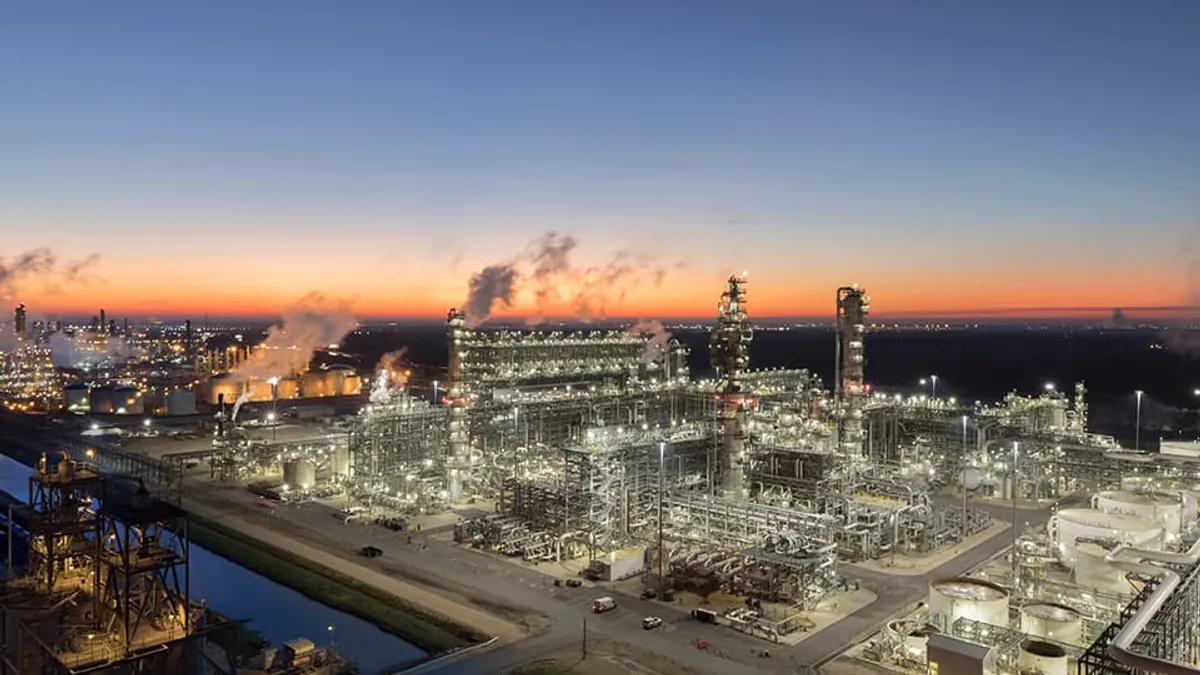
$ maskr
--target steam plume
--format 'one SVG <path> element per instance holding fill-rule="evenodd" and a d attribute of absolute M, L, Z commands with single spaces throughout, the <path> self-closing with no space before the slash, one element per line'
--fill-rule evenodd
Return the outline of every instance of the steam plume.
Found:
<path fill-rule="evenodd" d="M 625 332 L 630 335 L 649 338 L 642 356 L 643 363 L 652 363 L 665 357 L 668 344 L 672 336 L 659 321 L 642 319 L 636 322 Z"/>
<path fill-rule="evenodd" d="M 472 276 L 469 283 L 469 290 L 465 308 L 467 326 L 473 328 L 479 326 L 490 318 L 497 301 L 506 307 L 511 306 L 516 290 L 518 272 L 512 264 L 490 265 Z"/>
<path fill-rule="evenodd" d="M 246 390 L 238 396 L 232 408 L 230 420 L 231 422 L 235 422 L 239 411 L 242 406 L 243 405 L 251 400 L 252 395 L 250 391 Z"/>
<path fill-rule="evenodd" d="M 606 264 L 579 268 L 571 262 L 571 255 L 578 247 L 578 241 L 571 235 L 550 231 L 531 242 L 514 261 L 488 266 L 471 277 L 465 311 L 469 327 L 476 327 L 487 320 L 498 302 L 509 308 L 523 281 L 527 282 L 535 297 L 536 314 L 528 323 L 537 324 L 550 312 L 556 303 L 564 301 L 578 320 L 590 321 L 606 317 L 609 311 L 623 302 L 629 291 L 644 283 L 660 285 L 665 275 L 665 269 L 656 265 L 653 257 L 628 250 L 618 250 Z"/>
<path fill-rule="evenodd" d="M 1171 349 L 1194 358 L 1200 358 L 1200 330 L 1193 327 L 1166 331 L 1162 333 L 1163 342 Z M 1187 314 L 1188 318 L 1195 318 L 1200 315 L 1200 257 L 1196 257 L 1189 265 L 1186 276 L 1185 299 L 1189 307 Z"/>
<path fill-rule="evenodd" d="M 109 336 L 91 340 L 80 334 L 68 334 L 60 331 L 49 336 L 48 345 L 51 351 L 51 360 L 57 368 L 83 368 L 98 365 L 107 362 L 125 362 L 142 358 L 143 352 L 138 348 L 130 345 L 123 339 L 117 336 Z"/>
<path fill-rule="evenodd" d="M 332 301 L 317 293 L 311 293 L 283 312 L 280 323 L 271 327 L 264 341 L 231 374 L 232 383 L 240 383 L 252 380 L 267 380 L 273 377 L 285 377 L 307 369 L 315 351 L 341 342 L 344 337 L 357 327 L 357 323 L 350 311 L 349 304 L 343 301 Z"/>
<path fill-rule="evenodd" d="M 80 261 L 63 262 L 52 250 L 43 247 L 28 251 L 11 258 L 0 257 L 0 303 L 6 313 L 22 293 L 33 292 L 32 286 L 39 286 L 43 292 L 50 293 L 60 291 L 60 284 L 77 282 L 83 279 L 86 271 L 99 259 L 95 254 Z M 15 347 L 15 327 L 6 322 L 0 322 L 0 350 L 8 351 Z"/>
<path fill-rule="evenodd" d="M 376 376 L 369 398 L 370 402 L 375 403 L 387 402 L 393 391 L 403 388 L 407 384 L 408 378 L 406 371 L 402 366 L 402 360 L 407 351 L 407 347 L 402 349 L 386 353 L 381 358 L 375 370 Z"/>

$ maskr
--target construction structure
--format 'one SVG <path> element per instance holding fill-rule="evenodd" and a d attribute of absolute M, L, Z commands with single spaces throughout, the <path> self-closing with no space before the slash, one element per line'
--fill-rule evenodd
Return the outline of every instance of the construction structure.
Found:
<path fill-rule="evenodd" d="M 188 592 L 187 517 L 178 507 L 154 498 L 140 482 L 115 486 L 101 476 L 98 466 L 76 461 L 65 453 L 52 464 L 44 454 L 30 480 L 27 507 L 19 522 L 28 534 L 28 567 L 20 577 L 10 571 L 0 598 L 0 618 L 6 651 L 0 673 L 18 675 L 33 673 L 127 673 L 184 672 L 203 659 L 194 639 L 204 634 L 206 614 L 191 603 Z"/>

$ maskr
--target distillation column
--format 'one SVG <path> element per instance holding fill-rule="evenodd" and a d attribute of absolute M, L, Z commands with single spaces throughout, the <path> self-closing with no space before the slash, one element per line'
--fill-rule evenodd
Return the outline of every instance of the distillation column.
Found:
<path fill-rule="evenodd" d="M 718 317 L 710 338 L 710 360 L 718 376 L 719 417 L 721 445 L 720 464 L 722 471 L 722 492 L 726 498 L 737 501 L 744 500 L 747 494 L 744 476 L 746 411 L 750 400 L 743 395 L 742 374 L 749 364 L 748 348 L 753 336 L 752 326 L 747 318 L 746 307 L 745 277 L 734 275 L 729 278 L 727 289 L 722 293 L 718 306 Z"/>
<path fill-rule="evenodd" d="M 449 350 L 448 359 L 448 372 L 449 378 L 447 398 L 448 410 L 448 449 L 445 467 L 447 471 L 447 488 L 450 501 L 455 502 L 462 498 L 464 475 L 467 471 L 470 454 L 466 413 L 467 392 L 463 376 L 463 359 L 468 346 L 470 331 L 466 326 L 466 315 L 462 312 L 451 308 L 449 312 L 447 325 Z"/>
<path fill-rule="evenodd" d="M 865 318 L 869 310 L 869 300 L 864 291 L 856 286 L 838 288 L 836 299 L 836 356 L 835 393 L 836 409 L 840 418 L 839 431 L 839 446 L 849 459 L 857 462 L 863 458 L 863 410 L 867 393 L 864 380 L 865 350 L 864 346 Z"/>

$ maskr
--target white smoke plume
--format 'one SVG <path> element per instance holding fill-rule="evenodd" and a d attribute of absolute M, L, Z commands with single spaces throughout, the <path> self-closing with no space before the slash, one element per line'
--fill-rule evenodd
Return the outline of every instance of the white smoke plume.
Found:
<path fill-rule="evenodd" d="M 57 368 L 86 368 L 108 363 L 120 363 L 138 360 L 144 355 L 142 350 L 129 344 L 123 339 L 117 336 L 104 336 L 90 337 L 86 334 L 69 334 L 60 331 L 52 334 L 47 341 L 51 352 L 51 360 Z"/>
<path fill-rule="evenodd" d="M 31 250 L 10 258 L 0 256 L 0 310 L 6 318 L 22 294 L 41 293 L 50 294 L 61 291 L 61 285 L 83 281 L 87 270 L 97 262 L 98 257 L 94 255 L 80 261 L 62 261 L 52 250 L 43 247 Z M 0 324 L 0 351 L 12 351 L 16 346 L 15 326 L 4 319 Z"/>
<path fill-rule="evenodd" d="M 626 250 L 617 251 L 607 263 L 599 266 L 576 267 L 570 257 L 579 244 L 573 236 L 551 231 L 534 240 L 513 261 L 489 266 L 472 276 L 465 308 L 468 326 L 475 327 L 486 321 L 498 303 L 509 308 L 525 280 L 534 294 L 536 313 L 528 322 L 535 325 L 541 322 L 559 302 L 564 302 L 578 320 L 590 321 L 605 318 L 611 310 L 623 302 L 629 291 L 646 282 L 659 286 L 665 275 L 665 269 L 656 265 L 653 257 Z"/>
<path fill-rule="evenodd" d="M 466 323 L 469 328 L 474 328 L 489 320 L 497 302 L 506 307 L 510 307 L 515 296 L 518 273 L 513 264 L 499 264 L 486 267 L 472 276 L 469 282 L 468 296 L 464 308 Z"/>
<path fill-rule="evenodd" d="M 1200 358 L 1200 330 L 1187 327 L 1163 331 L 1161 336 L 1166 346 L 1170 349 L 1193 358 Z M 1200 256 L 1191 261 L 1186 271 L 1184 301 L 1187 307 L 1185 318 L 1194 320 L 1200 316 Z"/>
<path fill-rule="evenodd" d="M 649 337 L 642 357 L 643 363 L 651 363 L 663 359 L 666 354 L 667 348 L 672 336 L 659 321 L 642 319 L 638 321 L 626 330 L 627 334 L 639 337 Z"/>
<path fill-rule="evenodd" d="M 375 369 L 375 381 L 368 400 L 373 403 L 382 403 L 389 400 L 393 392 L 403 388 L 408 382 L 407 370 L 403 367 L 402 360 L 407 351 L 407 347 L 402 349 L 386 353 L 381 358 Z"/>
<path fill-rule="evenodd" d="M 237 416 L 241 407 L 246 403 L 250 401 L 252 397 L 251 391 L 247 390 L 240 394 L 233 405 L 230 418 L 230 422 L 236 422 Z"/>
<path fill-rule="evenodd" d="M 281 322 L 271 327 L 264 341 L 251 351 L 250 357 L 239 364 L 231 374 L 232 383 L 240 383 L 252 380 L 268 380 L 274 377 L 285 377 L 306 369 L 316 351 L 341 342 L 358 324 L 350 311 L 349 303 L 342 301 L 331 301 L 316 292 L 306 296 L 282 313 Z"/>

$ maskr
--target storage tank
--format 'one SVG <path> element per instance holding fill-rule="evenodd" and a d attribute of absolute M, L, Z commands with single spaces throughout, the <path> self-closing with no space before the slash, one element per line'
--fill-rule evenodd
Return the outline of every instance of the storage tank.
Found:
<path fill-rule="evenodd" d="M 311 460 L 297 458 L 284 461 L 283 469 L 283 480 L 285 485 L 292 489 L 308 490 L 316 484 L 316 475 L 315 466 Z"/>
<path fill-rule="evenodd" d="M 268 402 L 273 400 L 273 386 L 268 380 L 252 380 L 247 385 L 251 401 L 256 402 Z"/>
<path fill-rule="evenodd" d="M 114 393 L 112 387 L 102 386 L 91 390 L 89 397 L 89 408 L 91 413 L 96 414 L 111 414 L 115 411 L 114 398 Z"/>
<path fill-rule="evenodd" d="M 962 577 L 954 577 L 930 581 L 928 605 L 931 614 L 943 616 L 943 626 L 951 626 L 957 619 L 962 618 L 998 626 L 1007 626 L 1009 622 L 1008 592 L 998 585 L 981 580 Z"/>
<path fill-rule="evenodd" d="M 1156 488 L 1156 481 L 1154 477 L 1143 475 L 1129 475 L 1121 478 L 1120 484 L 1121 490 L 1138 493 L 1143 492 L 1153 492 Z"/>
<path fill-rule="evenodd" d="M 350 467 L 350 448 L 346 445 L 338 445 L 333 448 L 331 459 L 331 473 L 335 476 L 339 476 L 343 478 L 349 477 Z"/>
<path fill-rule="evenodd" d="M 1049 519 L 1047 529 L 1060 561 L 1067 567 L 1073 567 L 1076 555 L 1076 539 L 1109 539 L 1141 548 L 1156 550 L 1161 548 L 1163 540 L 1163 530 L 1157 523 L 1138 517 L 1117 513 L 1105 513 L 1097 510 L 1084 508 L 1062 509 Z"/>
<path fill-rule="evenodd" d="M 1072 608 L 1060 604 L 1041 602 L 1032 602 L 1023 606 L 1020 611 L 1021 631 L 1030 636 L 1075 645 L 1082 643 L 1082 615 Z"/>
<path fill-rule="evenodd" d="M 326 396 L 326 386 L 325 373 L 321 371 L 309 371 L 302 376 L 300 384 L 300 393 L 302 397 L 307 398 L 321 397 Z"/>
<path fill-rule="evenodd" d="M 113 400 L 114 410 L 116 414 L 140 415 L 144 412 L 144 403 L 140 393 L 136 388 L 123 386 L 113 390 Z"/>
<path fill-rule="evenodd" d="M 168 392 L 166 400 L 167 415 L 171 416 L 192 415 L 196 413 L 196 401 L 195 392 L 190 389 L 178 389 Z"/>
<path fill-rule="evenodd" d="M 1177 537 L 1181 530 L 1182 518 L 1182 503 L 1179 496 L 1159 493 L 1136 493 L 1123 491 L 1100 492 L 1094 496 L 1092 502 L 1093 508 L 1108 513 L 1126 514 L 1155 522 L 1163 528 L 1169 541 Z"/>
<path fill-rule="evenodd" d="M 1116 545 L 1108 546 L 1095 542 L 1077 542 L 1076 547 L 1076 560 L 1073 571 L 1073 580 L 1077 585 L 1126 595 L 1131 593 L 1132 587 L 1125 577 L 1125 572 L 1107 561 L 1106 557 Z"/>
<path fill-rule="evenodd" d="M 68 385 L 64 390 L 64 396 L 66 408 L 70 412 L 85 413 L 90 410 L 90 392 L 88 386 L 81 384 Z"/>
<path fill-rule="evenodd" d="M 1058 645 L 1038 640 L 1026 640 L 1021 645 L 1018 655 L 1018 667 L 1022 672 L 1035 673 L 1039 675 L 1068 675 L 1068 661 L 1066 651 Z"/>
<path fill-rule="evenodd" d="M 218 405 L 222 395 L 226 403 L 231 405 L 239 398 L 241 391 L 240 386 L 232 380 L 228 374 L 219 374 L 211 377 L 209 381 L 210 391 L 209 401 L 211 405 Z"/>
<path fill-rule="evenodd" d="M 299 397 L 299 381 L 295 378 L 290 377 L 281 379 L 276 386 L 277 399 L 293 399 Z"/>
<path fill-rule="evenodd" d="M 362 378 L 356 373 L 348 373 L 343 376 L 341 387 L 341 396 L 356 396 L 362 394 Z"/>

